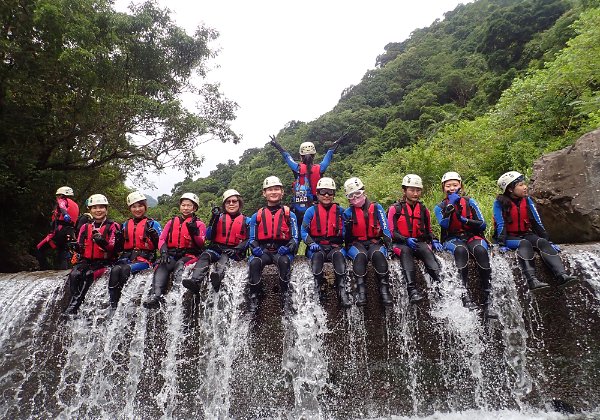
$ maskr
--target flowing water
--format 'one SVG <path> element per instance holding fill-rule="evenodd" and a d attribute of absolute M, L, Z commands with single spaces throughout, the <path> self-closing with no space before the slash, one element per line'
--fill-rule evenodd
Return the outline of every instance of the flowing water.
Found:
<path fill-rule="evenodd" d="M 129 279 L 116 312 L 108 308 L 107 275 L 95 281 L 77 317 L 60 316 L 69 299 L 65 272 L 0 274 L 0 418 L 204 418 L 208 419 L 271 418 L 334 419 L 359 418 L 432 419 L 483 418 L 529 419 L 600 418 L 600 301 L 600 246 L 596 245 L 566 246 L 562 259 L 581 281 L 563 290 L 555 287 L 535 294 L 528 291 L 513 255 L 492 254 L 494 308 L 499 314 L 499 320 L 485 320 L 480 311 L 463 308 L 460 296 L 465 292 L 450 254 L 439 255 L 443 280 L 435 285 L 428 276 L 419 275 L 417 285 L 427 299 L 417 305 L 409 305 L 402 268 L 396 260 L 389 263 L 394 306 L 381 307 L 374 277 L 368 276 L 368 304 L 363 307 L 340 308 L 331 284 L 322 303 L 316 295 L 308 262 L 303 257 L 294 262 L 288 297 L 282 296 L 273 267 L 264 269 L 265 293 L 258 315 L 247 314 L 244 293 L 247 271 L 246 263 L 231 263 L 219 292 L 213 291 L 208 282 L 199 295 L 192 295 L 176 281 L 159 310 L 146 310 L 141 304 L 151 287 L 152 271 L 141 272 Z M 470 278 L 469 288 L 475 302 L 481 302 L 476 275 Z M 544 267 L 539 266 L 540 276 L 555 286 Z M 554 410 L 575 411 L 570 417 Z M 326 266 L 327 276 L 332 276 L 331 266 Z"/>

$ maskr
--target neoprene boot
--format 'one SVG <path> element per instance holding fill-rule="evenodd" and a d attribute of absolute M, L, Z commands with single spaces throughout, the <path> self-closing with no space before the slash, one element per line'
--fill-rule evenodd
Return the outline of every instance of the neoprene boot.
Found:
<path fill-rule="evenodd" d="M 220 289 L 222 281 L 224 277 L 224 272 L 222 271 L 213 271 L 210 275 L 210 280 L 213 288 L 215 292 L 218 292 Z"/>
<path fill-rule="evenodd" d="M 538 280 L 535 274 L 535 263 L 533 259 L 529 260 L 523 259 L 524 258 L 519 258 L 522 267 L 523 273 L 527 281 L 529 289 L 533 291 L 534 290 L 548 288 L 549 284 L 542 282 Z"/>
<path fill-rule="evenodd" d="M 339 303 L 342 307 L 347 308 L 351 306 L 351 303 L 347 291 L 346 286 L 347 288 L 346 275 L 340 275 L 336 274 L 336 284 Z"/>
<path fill-rule="evenodd" d="M 120 289 L 116 287 L 112 288 L 109 288 L 109 299 L 110 307 L 114 309 L 116 309 L 121 296 L 121 289 Z"/>
<path fill-rule="evenodd" d="M 379 281 L 379 290 L 382 304 L 386 306 L 389 306 L 393 304 L 393 300 L 389 289 L 389 276 L 387 275 L 383 275 L 378 279 Z"/>
<path fill-rule="evenodd" d="M 322 301 L 325 299 L 325 295 L 322 289 L 323 283 L 323 275 L 321 274 L 319 275 L 314 275 L 314 285 L 315 295 L 318 296 L 319 300 Z"/>
<path fill-rule="evenodd" d="M 143 304 L 144 307 L 150 309 L 154 309 L 159 307 L 160 305 L 161 297 L 162 295 L 154 293 L 153 292 Z"/>
<path fill-rule="evenodd" d="M 498 315 L 491 307 L 493 302 L 492 295 L 492 290 L 490 289 L 485 289 L 483 290 L 484 294 L 484 302 L 483 306 L 484 312 L 484 317 L 490 319 L 498 319 Z"/>
<path fill-rule="evenodd" d="M 564 287 L 568 285 L 576 283 L 578 279 L 577 278 L 566 273 L 563 273 L 556 276 L 556 277 L 558 281 L 558 287 Z"/>
<path fill-rule="evenodd" d="M 362 306 L 366 305 L 366 289 L 365 278 L 363 277 L 356 277 L 356 286 L 357 290 L 356 303 L 357 306 Z"/>
<path fill-rule="evenodd" d="M 201 280 L 199 279 L 192 278 L 190 279 L 186 279 L 182 280 L 182 285 L 193 293 L 198 294 L 200 290 Z"/>
<path fill-rule="evenodd" d="M 428 269 L 427 271 L 431 278 L 434 283 L 438 283 L 442 280 L 440 278 L 440 274 L 439 270 L 430 270 Z"/>
<path fill-rule="evenodd" d="M 248 294 L 248 311 L 251 313 L 255 313 L 258 311 L 260 300 L 260 285 L 249 285 Z"/>
<path fill-rule="evenodd" d="M 407 289 L 409 301 L 411 304 L 415 304 L 423 300 L 425 298 L 417 291 L 416 284 L 416 271 L 405 271 L 405 275 L 407 283 Z"/>
<path fill-rule="evenodd" d="M 66 314 L 76 314 L 79 308 L 83 302 L 86 294 L 88 290 L 93 282 L 93 278 L 88 279 L 82 281 L 84 282 L 80 285 L 79 291 L 78 289 L 72 296 L 70 302 L 68 306 L 63 313 Z"/>
<path fill-rule="evenodd" d="M 477 306 L 471 299 L 469 295 L 468 288 L 468 268 L 466 266 L 459 270 L 462 282 L 465 289 L 464 293 L 462 295 L 462 303 L 464 307 L 470 310 L 477 308 Z"/>

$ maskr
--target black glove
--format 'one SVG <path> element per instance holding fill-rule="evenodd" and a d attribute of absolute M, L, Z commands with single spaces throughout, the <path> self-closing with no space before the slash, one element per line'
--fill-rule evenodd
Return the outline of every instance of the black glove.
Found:
<path fill-rule="evenodd" d="M 72 241 L 67 243 L 67 248 L 73 252 L 79 252 L 79 243 L 75 241 Z"/>
<path fill-rule="evenodd" d="M 286 246 L 290 249 L 290 254 L 295 254 L 296 251 L 298 246 L 294 240 L 290 240 Z"/>
<path fill-rule="evenodd" d="M 271 139 L 270 144 L 278 150 L 279 152 L 284 153 L 285 151 L 281 145 L 276 141 L 276 137 L 272 135 L 270 137 Z"/>
<path fill-rule="evenodd" d="M 235 249 L 231 248 L 224 248 L 221 252 L 231 258 L 235 257 L 236 253 Z"/>
<path fill-rule="evenodd" d="M 97 232 L 93 234 L 92 239 L 97 245 L 103 248 L 105 248 L 108 244 L 108 243 L 101 233 Z"/>
<path fill-rule="evenodd" d="M 186 223 L 188 231 L 189 232 L 191 236 L 197 236 L 199 233 L 199 229 L 196 223 L 196 221 L 194 217 L 191 221 Z"/>
<path fill-rule="evenodd" d="M 167 264 L 169 261 L 169 256 L 168 252 L 162 251 L 158 261 L 159 264 Z"/>
<path fill-rule="evenodd" d="M 159 237 L 158 233 L 153 227 L 149 227 L 147 230 L 147 234 L 150 239 L 152 242 L 157 241 L 158 241 Z"/>
<path fill-rule="evenodd" d="M 343 133 L 336 141 L 335 140 L 330 148 L 330 150 L 331 150 L 335 152 L 340 145 L 348 138 L 348 134 L 347 133 Z"/>

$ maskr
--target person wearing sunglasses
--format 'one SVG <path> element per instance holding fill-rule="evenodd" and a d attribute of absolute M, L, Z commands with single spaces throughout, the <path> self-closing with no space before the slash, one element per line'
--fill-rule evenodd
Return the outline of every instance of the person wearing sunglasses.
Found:
<path fill-rule="evenodd" d="M 291 266 L 298 244 L 297 220 L 294 213 L 290 212 L 290 208 L 281 204 L 284 194 L 283 185 L 277 176 L 268 176 L 263 182 L 263 196 L 266 200 L 267 205 L 258 210 L 251 218 L 250 223 L 249 245 L 252 254 L 249 258 L 248 306 L 249 312 L 254 313 L 258 310 L 259 302 L 262 291 L 262 285 L 261 278 L 263 269 L 266 265 L 275 264 L 278 269 L 282 308 L 287 300 Z"/>
<path fill-rule="evenodd" d="M 328 150 L 320 164 L 313 163 L 316 155 L 316 149 L 314 143 L 310 142 L 304 142 L 299 146 L 299 151 L 301 162 L 299 163 L 293 160 L 291 156 L 277 141 L 275 136 L 270 136 L 271 139 L 270 144 L 278 150 L 286 163 L 292 171 L 294 176 L 292 200 L 292 209 L 296 215 L 299 224 L 301 224 L 306 210 L 317 200 L 316 187 L 319 180 L 327 169 L 335 152 L 341 143 L 347 138 L 346 133 L 336 140 Z"/>
<path fill-rule="evenodd" d="M 442 177 L 441 184 L 445 197 L 434 209 L 436 217 L 441 228 L 441 237 L 444 248 L 453 254 L 465 290 L 462 297 L 463 306 L 469 309 L 475 309 L 477 306 L 469 296 L 468 281 L 468 260 L 471 255 L 476 263 L 480 280 L 480 284 L 483 294 L 483 300 L 484 318 L 497 319 L 498 315 L 492 308 L 491 268 L 488 250 L 488 244 L 484 236 L 486 223 L 476 201 L 472 198 L 461 193 L 462 187 L 462 178 L 457 172 L 446 172 Z"/>
<path fill-rule="evenodd" d="M 358 178 L 352 177 L 345 182 L 344 187 L 346 195 L 351 205 L 344 211 L 345 225 L 345 239 L 348 255 L 353 262 L 353 271 L 356 278 L 357 297 L 356 304 L 363 307 L 366 303 L 366 290 L 365 279 L 368 261 L 371 261 L 379 283 L 379 290 L 382 303 L 387 306 L 393 303 L 389 288 L 389 276 L 387 256 L 392 244 L 391 234 L 388 227 L 386 215 L 381 205 L 368 200 L 363 182 Z"/>
<path fill-rule="evenodd" d="M 184 279 L 181 284 L 194 293 L 199 293 L 202 282 L 206 279 L 211 264 L 216 262 L 216 267 L 210 275 L 210 281 L 214 290 L 218 292 L 225 274 L 225 270 L 229 260 L 239 261 L 245 258 L 249 235 L 249 226 L 250 218 L 245 216 L 241 212 L 243 205 L 243 201 L 239 192 L 234 189 L 228 189 L 222 194 L 222 207 L 214 207 L 211 212 L 212 214 L 206 234 L 206 239 L 211 240 L 210 244 L 201 254 L 190 279 Z"/>
<path fill-rule="evenodd" d="M 393 232 L 392 238 L 394 243 L 393 252 L 400 260 L 406 278 L 408 295 L 410 303 L 414 304 L 423 300 L 423 296 L 416 289 L 416 269 L 414 258 L 420 259 L 424 264 L 429 275 L 434 282 L 440 282 L 440 267 L 432 251 L 432 247 L 437 251 L 442 251 L 443 247 L 434 235 L 431 229 L 431 221 L 430 212 L 420 200 L 423 188 L 423 183 L 420 176 L 413 174 L 407 174 L 402 181 L 403 197 L 388 209 L 388 222 Z"/>
<path fill-rule="evenodd" d="M 351 304 L 347 293 L 346 268 L 346 252 L 343 246 L 344 235 L 343 208 L 334 202 L 336 186 L 333 178 L 323 177 L 318 181 L 316 190 L 318 203 L 308 208 L 304 215 L 301 227 L 301 237 L 307 246 L 306 254 L 310 261 L 315 284 L 315 290 L 321 301 L 324 299 L 323 286 L 324 281 L 323 268 L 325 262 L 332 262 L 335 275 L 335 284 L 340 305 L 348 308 Z"/>

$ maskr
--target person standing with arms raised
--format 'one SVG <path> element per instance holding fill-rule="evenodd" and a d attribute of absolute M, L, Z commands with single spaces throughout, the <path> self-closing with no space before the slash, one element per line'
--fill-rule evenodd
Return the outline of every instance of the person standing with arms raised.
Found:
<path fill-rule="evenodd" d="M 278 150 L 294 174 L 294 179 L 292 197 L 292 209 L 296 216 L 299 225 L 298 230 L 300 229 L 304 214 L 309 207 L 318 200 L 316 190 L 318 182 L 327 169 L 335 152 L 339 146 L 348 136 L 344 134 L 336 140 L 328 150 L 320 164 L 313 163 L 316 155 L 316 150 L 315 145 L 311 142 L 304 142 L 300 145 L 299 152 L 301 160 L 299 164 L 293 160 L 291 156 L 277 141 L 275 136 L 270 136 L 271 139 L 270 144 Z"/>

